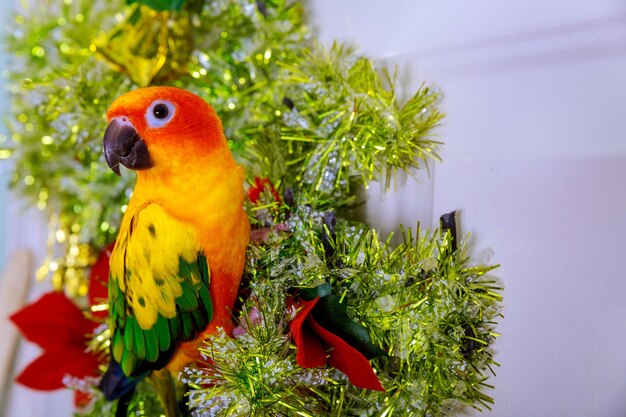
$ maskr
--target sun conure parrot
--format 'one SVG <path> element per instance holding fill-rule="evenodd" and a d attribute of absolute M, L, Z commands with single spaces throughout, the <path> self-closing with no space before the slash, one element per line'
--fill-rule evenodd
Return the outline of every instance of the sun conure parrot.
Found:
<path fill-rule="evenodd" d="M 101 387 L 107 398 L 112 399 L 131 393 L 136 382 L 151 371 L 167 367 L 175 372 L 197 357 L 198 342 L 218 327 L 232 330 L 231 312 L 238 293 L 250 231 L 248 218 L 243 209 L 243 169 L 235 162 L 227 145 L 220 119 L 207 103 L 192 93 L 172 87 L 149 87 L 134 90 L 119 97 L 110 107 L 107 116 L 110 123 L 104 135 L 104 151 L 106 162 L 115 173 L 120 174 L 119 164 L 137 172 L 137 182 L 124 215 L 110 262 L 109 297 L 109 321 L 111 333 L 111 364 L 101 383 Z"/>

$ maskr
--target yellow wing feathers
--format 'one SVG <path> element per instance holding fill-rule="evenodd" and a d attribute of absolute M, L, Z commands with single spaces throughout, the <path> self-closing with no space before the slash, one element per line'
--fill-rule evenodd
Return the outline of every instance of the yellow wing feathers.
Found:
<path fill-rule="evenodd" d="M 174 220 L 158 205 L 150 204 L 142 209 L 130 219 L 129 223 L 120 232 L 117 245 L 111 259 L 111 277 L 117 279 L 120 290 L 126 294 L 127 305 L 132 309 L 139 325 L 143 329 L 149 329 L 156 323 L 159 313 L 168 319 L 176 316 L 176 301 L 183 293 L 179 268 L 180 258 L 190 263 L 195 262 L 199 249 L 194 229 L 190 226 Z M 192 277 L 194 285 L 200 281 L 200 277 Z"/>
<path fill-rule="evenodd" d="M 127 212 L 110 263 L 109 299 L 110 303 L 110 321 L 113 337 L 112 350 L 115 360 L 119 362 L 126 376 L 152 367 L 162 367 L 170 358 L 177 343 L 193 340 L 210 322 L 213 312 L 209 286 L 210 274 L 205 255 L 199 248 L 193 227 L 171 218 L 158 204 L 149 204 Z"/>

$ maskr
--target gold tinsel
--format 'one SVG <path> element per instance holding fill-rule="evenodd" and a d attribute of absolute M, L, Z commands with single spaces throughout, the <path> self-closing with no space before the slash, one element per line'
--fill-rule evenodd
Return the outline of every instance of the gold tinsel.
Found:
<path fill-rule="evenodd" d="M 43 263 L 37 271 L 36 276 L 38 280 L 43 280 L 50 276 L 53 288 L 58 291 L 64 291 L 72 298 L 81 297 L 87 294 L 89 286 L 89 269 L 96 259 L 96 254 L 93 248 L 88 244 L 81 242 L 79 238 L 80 225 L 68 222 L 67 216 L 62 215 L 51 218 L 49 225 L 50 230 L 47 245 L 47 255 Z"/>
<path fill-rule="evenodd" d="M 118 71 L 125 73 L 139 86 L 147 86 L 156 81 L 164 81 L 175 78 L 185 70 L 193 49 L 193 43 L 191 30 L 190 13 L 186 11 L 156 11 L 146 6 L 137 4 L 130 8 L 125 18 L 108 33 L 102 33 L 94 39 L 91 49 L 108 62 Z"/>

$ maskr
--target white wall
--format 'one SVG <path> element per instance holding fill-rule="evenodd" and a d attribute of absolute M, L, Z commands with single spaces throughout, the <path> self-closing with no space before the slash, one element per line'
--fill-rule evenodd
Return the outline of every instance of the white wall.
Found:
<path fill-rule="evenodd" d="M 399 210 L 400 197 L 392 195 L 372 199 L 370 210 L 375 222 L 387 229 L 398 223 L 411 224 L 426 217 L 436 226 L 439 214 L 460 208 L 463 232 L 472 232 L 475 250 L 481 256 L 493 249 L 491 262 L 503 264 L 496 273 L 506 284 L 504 318 L 501 322 L 496 359 L 502 365 L 493 379 L 496 404 L 485 416 L 526 417 L 625 416 L 626 408 L 626 333 L 623 322 L 626 312 L 622 240 L 626 229 L 626 3 L 619 1 L 503 1 L 316 0 L 311 3 L 313 17 L 323 42 L 338 38 L 359 44 L 366 55 L 398 65 L 408 74 L 407 90 L 415 90 L 422 81 L 438 84 L 444 96 L 442 107 L 448 115 L 439 133 L 445 143 L 444 162 L 433 169 L 432 196 L 419 184 L 408 182 L 401 194 L 432 198 L 432 207 L 423 201 L 413 211 L 405 205 Z"/>
<path fill-rule="evenodd" d="M 422 81 L 438 84 L 445 97 L 442 105 L 448 116 L 439 132 L 445 144 L 444 162 L 433 169 L 434 177 L 420 186 L 408 181 L 404 205 L 392 196 L 373 198 L 369 214 L 387 230 L 397 223 L 412 224 L 418 219 L 435 224 L 438 214 L 460 208 L 463 229 L 473 234 L 477 252 L 491 249 L 496 253 L 490 261 L 503 264 L 497 273 L 506 284 L 504 319 L 498 329 L 504 334 L 497 344 L 498 376 L 492 379 L 496 404 L 485 416 L 520 417 L 524 416 L 561 417 L 595 416 L 618 417 L 626 416 L 626 333 L 624 329 L 626 282 L 621 261 L 626 206 L 626 5 L 621 0 L 504 2 L 492 0 L 459 1 L 393 0 L 312 0 L 307 3 L 323 40 L 336 38 L 355 41 L 367 55 L 399 64 L 409 76 L 407 90 L 414 90 Z M 0 238 L 8 236 L 10 246 L 43 244 L 45 231 L 33 234 L 27 230 L 43 230 L 42 223 L 32 217 L 17 219 L 20 209 L 14 202 L 9 211 Z M 15 401 L 8 415 L 42 415 L 45 408 L 53 415 L 69 415 L 67 393 L 51 397 L 27 396 L 23 389 L 18 393 L 21 406 L 30 406 L 31 412 L 17 414 Z M 22 356 L 20 367 L 29 359 Z"/>
<path fill-rule="evenodd" d="M 7 190 L 10 177 L 10 170 L 9 161 L 0 159 L 0 271 L 4 265 L 7 254 L 7 243 L 3 231 L 6 230 L 7 219 L 6 203 L 8 199 L 8 192 Z M 5 90 L 6 87 L 4 78 L 0 77 L 0 114 L 5 114 L 9 108 L 8 95 Z M 10 8 L 6 7 L 0 7 L 0 27 L 6 27 L 9 18 Z M 3 46 L 0 42 L 0 71 L 6 69 L 6 54 Z M 0 123 L 0 135 L 5 137 L 6 133 L 6 129 L 3 123 Z M 6 144 L 2 142 L 4 138 L 0 137 L 0 147 Z"/>

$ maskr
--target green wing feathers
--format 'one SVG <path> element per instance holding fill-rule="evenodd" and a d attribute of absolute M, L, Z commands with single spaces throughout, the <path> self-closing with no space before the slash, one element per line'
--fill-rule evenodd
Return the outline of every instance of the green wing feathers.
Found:
<path fill-rule="evenodd" d="M 193 231 L 189 226 L 173 220 L 158 206 L 151 205 L 134 215 L 125 229 L 124 224 L 111 258 L 111 274 L 109 282 L 109 301 L 112 342 L 111 348 L 113 356 L 127 376 L 134 376 L 151 369 L 160 369 L 168 363 L 178 343 L 194 340 L 206 327 L 214 314 L 209 290 L 210 274 L 206 257 L 198 249 Z"/>

